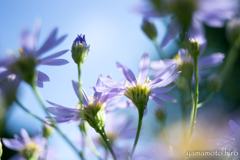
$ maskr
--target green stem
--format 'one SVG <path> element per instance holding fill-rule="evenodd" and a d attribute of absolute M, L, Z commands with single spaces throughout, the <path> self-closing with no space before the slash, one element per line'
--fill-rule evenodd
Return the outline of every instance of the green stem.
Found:
<path fill-rule="evenodd" d="M 27 113 L 35 118 L 40 121 L 48 125 L 50 125 L 48 123 L 36 115 L 31 112 L 26 108 L 16 99 L 15 100 L 15 101 L 20 107 L 21 108 Z M 54 127 L 54 126 L 53 125 L 53 127 Z"/>
<path fill-rule="evenodd" d="M 209 101 L 214 93 L 215 92 L 211 92 L 207 98 L 202 102 L 197 105 L 197 108 L 199 108 L 203 106 L 203 105 Z"/>
<path fill-rule="evenodd" d="M 41 105 L 41 106 L 49 118 L 51 119 L 52 123 L 55 127 L 55 128 L 57 131 L 62 137 L 72 148 L 79 156 L 82 160 L 84 160 L 84 158 L 81 151 L 78 151 L 78 150 L 65 135 L 66 134 L 63 134 L 61 130 L 60 130 L 56 124 L 54 119 L 47 110 L 38 91 L 35 86 L 36 85 L 32 85 L 32 87 L 35 93 L 37 98 Z"/>
<path fill-rule="evenodd" d="M 185 89 L 180 91 L 182 91 L 183 98 L 182 99 L 183 106 L 182 109 L 182 133 L 183 141 L 185 141 L 187 133 L 186 134 L 187 126 L 186 128 L 187 113 L 187 106 L 185 102 L 187 98 L 186 97 L 186 90 Z"/>
<path fill-rule="evenodd" d="M 83 64 L 79 63 L 78 66 L 78 74 L 79 88 L 79 99 L 82 104 L 83 97 L 82 96 L 82 88 L 81 75 L 81 65 Z"/>
<path fill-rule="evenodd" d="M 109 139 L 108 139 L 104 130 L 104 127 L 101 131 L 100 129 L 99 132 L 98 132 L 101 136 L 106 144 L 109 150 L 112 155 L 114 160 L 117 160 L 117 158 L 109 142 Z"/>
<path fill-rule="evenodd" d="M 192 114 L 191 116 L 190 127 L 188 137 L 188 143 L 186 144 L 190 144 L 192 137 L 195 127 L 196 123 L 197 107 L 198 103 L 199 93 L 198 76 L 198 57 L 197 55 L 194 59 L 194 63 L 195 75 L 195 98 L 193 110 L 191 114 Z"/>
<path fill-rule="evenodd" d="M 158 53 L 160 57 L 160 59 L 166 59 L 166 57 L 159 45 L 157 41 L 155 40 L 153 40 L 154 45 L 157 50 Z"/>
<path fill-rule="evenodd" d="M 172 150 L 172 146 L 169 142 L 165 132 L 165 126 L 163 122 L 161 122 L 161 130 L 163 137 L 167 144 L 170 150 Z"/>
<path fill-rule="evenodd" d="M 131 158 L 132 158 L 137 145 L 137 144 L 140 134 L 142 123 L 143 118 L 144 110 L 139 109 L 138 112 L 139 113 L 138 126 L 136 134 L 134 143 L 131 153 Z M 138 108 L 142 108 L 144 107 L 140 107 Z"/>
<path fill-rule="evenodd" d="M 86 137 L 87 142 L 92 151 L 96 157 L 100 160 L 102 159 L 94 144 L 90 136 L 86 133 L 85 135 Z"/>

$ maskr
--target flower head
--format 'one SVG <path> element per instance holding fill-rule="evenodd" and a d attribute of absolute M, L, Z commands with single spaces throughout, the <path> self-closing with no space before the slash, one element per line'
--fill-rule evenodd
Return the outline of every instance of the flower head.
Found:
<path fill-rule="evenodd" d="M 160 73 L 165 69 L 173 64 L 177 63 L 177 70 L 181 70 L 182 71 L 181 76 L 185 78 L 188 82 L 192 80 L 193 76 L 193 73 L 194 61 L 192 57 L 187 49 L 181 49 L 177 52 L 179 53 L 172 59 L 168 59 L 164 60 L 156 61 L 151 62 L 150 66 L 153 70 L 151 71 L 150 75 L 154 77 L 158 75 Z M 221 64 L 222 64 L 224 58 L 224 54 L 220 53 L 214 53 L 208 56 L 202 57 L 200 56 L 198 60 L 199 77 L 203 77 L 210 74 L 205 70 L 212 67 L 218 66 Z M 202 53 L 202 52 L 203 51 L 199 52 Z"/>
<path fill-rule="evenodd" d="M 74 41 L 72 47 L 72 57 L 75 62 L 75 63 L 80 64 L 78 63 L 83 63 L 85 60 L 89 51 L 90 46 L 88 46 L 85 39 L 85 35 L 81 36 L 83 35 L 78 35 L 76 39 Z"/>
<path fill-rule="evenodd" d="M 57 34 L 57 28 L 53 29 L 49 36 L 42 46 L 37 49 L 37 45 L 40 27 L 41 26 L 38 22 L 34 29 L 34 33 L 35 34 L 31 35 L 28 30 L 26 30 L 22 32 L 21 41 L 21 49 L 19 49 L 20 55 L 19 57 L 14 56 L 4 59 L 0 60 L 0 66 L 6 69 L 5 70 L 5 71 L 0 72 L 0 81 L 1 81 L 9 77 L 14 75 L 16 79 L 17 78 L 25 81 L 31 85 L 35 84 L 36 83 L 38 87 L 43 87 L 43 82 L 49 81 L 49 77 L 44 73 L 36 70 L 36 67 L 40 65 L 44 65 L 55 66 L 63 65 L 68 63 L 68 61 L 64 59 L 56 59 L 60 56 L 66 53 L 69 50 L 64 50 L 53 54 L 44 58 L 41 58 L 46 52 L 52 49 L 62 42 L 66 37 L 66 35 L 63 36 L 59 38 L 56 38 Z"/>
<path fill-rule="evenodd" d="M 95 129 L 100 129 L 104 127 L 105 121 L 105 112 L 109 110 L 112 106 L 116 104 L 119 101 L 113 101 L 108 99 L 117 95 L 115 94 L 103 93 L 95 92 L 94 95 L 89 98 L 88 97 L 84 89 L 82 87 L 82 93 L 83 97 L 82 102 L 79 102 L 76 108 L 76 109 L 69 108 L 47 101 L 52 105 L 56 107 L 51 107 L 47 108 L 49 112 L 56 116 L 55 119 L 57 123 L 61 123 L 71 121 L 80 121 L 85 120 Z M 79 99 L 79 94 L 78 90 L 79 86 L 77 82 L 76 81 L 72 81 L 73 87 L 75 92 Z M 100 87 L 104 85 L 99 78 L 97 82 L 96 87 Z"/>
<path fill-rule="evenodd" d="M 32 138 L 31 139 L 25 129 L 22 129 L 21 132 L 21 139 L 18 135 L 14 135 L 14 139 L 9 139 L 3 138 L 2 141 L 4 145 L 10 149 L 20 152 L 18 153 L 20 154 L 16 155 L 15 159 L 27 159 L 36 160 L 39 158 L 44 158 L 45 155 L 43 154 L 45 149 L 45 146 L 47 142 L 47 140 L 39 135 L 39 134 L 36 135 Z"/>
<path fill-rule="evenodd" d="M 170 84 L 174 82 L 180 73 L 181 72 L 175 72 L 176 67 L 175 63 L 168 68 L 163 71 L 159 74 L 152 80 L 148 79 L 147 77 L 149 66 L 150 61 L 148 53 L 144 53 L 140 61 L 139 65 L 139 69 L 138 78 L 136 78 L 132 71 L 126 66 L 123 65 L 118 62 L 116 64 L 118 69 L 123 75 L 126 78 L 127 82 L 125 85 L 121 83 L 113 81 L 113 80 L 108 78 L 102 77 L 100 77 L 103 82 L 108 86 L 106 87 L 96 87 L 96 90 L 100 92 L 104 92 L 108 91 L 109 93 L 113 93 L 123 97 L 124 96 L 128 97 L 137 108 L 142 110 L 142 111 L 146 109 L 147 103 L 149 99 L 153 99 L 159 106 L 164 106 L 163 102 L 159 99 L 175 102 L 176 100 L 169 96 L 162 93 L 169 91 L 175 86 L 169 86 Z"/>

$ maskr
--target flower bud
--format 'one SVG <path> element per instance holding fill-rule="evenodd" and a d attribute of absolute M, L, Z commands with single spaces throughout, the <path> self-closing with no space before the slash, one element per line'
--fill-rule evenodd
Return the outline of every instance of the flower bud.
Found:
<path fill-rule="evenodd" d="M 166 114 L 164 110 L 162 109 L 164 108 L 157 108 L 157 110 L 155 112 L 155 116 L 157 119 L 157 120 L 161 122 L 161 123 L 165 121 L 166 117 Z"/>
<path fill-rule="evenodd" d="M 143 22 L 141 27 L 143 31 L 148 37 L 149 38 L 152 40 L 155 40 L 157 36 L 157 31 L 155 26 L 154 23 L 147 21 L 149 20 L 145 18 L 144 17 Z"/>
<path fill-rule="evenodd" d="M 0 159 L 1 159 L 3 151 L 2 148 L 1 137 L 0 139 Z"/>
<path fill-rule="evenodd" d="M 195 39 L 191 38 L 190 38 L 188 42 L 188 50 L 189 54 L 194 58 L 197 58 L 199 56 L 200 52 L 200 47 L 201 49 L 200 45 Z"/>
<path fill-rule="evenodd" d="M 221 87 L 223 82 L 221 77 L 219 75 L 215 74 L 214 74 L 212 75 L 211 75 L 209 79 L 208 88 L 213 92 L 220 91 Z"/>
<path fill-rule="evenodd" d="M 229 42 L 231 43 L 235 43 L 240 37 L 240 18 L 236 18 L 232 19 L 227 22 L 226 31 L 226 36 Z"/>
<path fill-rule="evenodd" d="M 75 39 L 73 43 L 71 53 L 72 51 L 72 57 L 75 62 L 75 63 L 80 64 L 82 64 L 85 60 L 88 54 L 89 50 L 89 47 L 91 46 L 88 46 L 85 39 L 85 35 L 81 36 L 83 35 L 78 35 L 76 39 Z"/>
<path fill-rule="evenodd" d="M 197 4 L 195 0 L 174 0 L 168 4 L 168 7 L 171 12 L 176 16 L 179 21 L 183 26 L 186 30 L 190 24 L 192 20 L 192 17 L 194 12 L 197 8 Z"/>
<path fill-rule="evenodd" d="M 44 136 L 47 140 L 53 131 L 54 129 L 52 126 L 45 124 L 44 123 L 43 132 L 43 138 Z"/>
<path fill-rule="evenodd" d="M 90 104 L 90 106 L 84 109 L 84 118 L 92 128 L 94 128 L 98 133 L 101 132 L 105 125 L 105 121 L 106 117 L 105 112 L 105 104 L 101 104 L 103 105 L 99 104 L 101 103 L 93 104 L 94 103 Z"/>

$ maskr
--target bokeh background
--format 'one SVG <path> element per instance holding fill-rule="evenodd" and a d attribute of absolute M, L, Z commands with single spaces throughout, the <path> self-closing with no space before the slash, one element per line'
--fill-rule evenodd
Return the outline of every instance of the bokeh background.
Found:
<path fill-rule="evenodd" d="M 105 76 L 111 74 L 114 80 L 119 80 L 123 78 L 117 69 L 115 63 L 118 61 L 128 66 L 137 74 L 138 70 L 138 64 L 142 54 L 147 51 L 150 55 L 151 60 L 155 60 L 159 59 L 157 52 L 150 40 L 145 35 L 141 29 L 142 15 L 134 11 L 135 7 L 145 4 L 145 2 L 137 0 L 112 1 L 108 0 L 96 1 L 91 0 L 89 1 L 78 0 L 60 1 L 54 0 L 48 1 L 34 0 L 36 1 L 18 0 L 9 0 L 0 2 L 0 57 L 4 57 L 12 51 L 18 54 L 19 40 L 21 31 L 26 28 L 32 29 L 36 20 L 41 20 L 41 30 L 39 40 L 40 45 L 44 42 L 48 35 L 55 26 L 59 28 L 58 36 L 68 34 L 66 40 L 47 54 L 49 54 L 59 50 L 70 49 L 73 41 L 78 34 L 85 34 L 87 42 L 90 46 L 90 51 L 88 56 L 82 67 L 82 78 L 83 86 L 89 95 L 93 94 L 87 88 L 95 85 L 98 77 L 101 73 Z M 239 92 L 240 86 L 240 77 L 239 58 L 233 70 L 220 91 L 213 96 L 212 100 L 199 110 L 197 127 L 200 133 L 211 133 L 216 136 L 221 136 L 221 134 L 216 132 L 216 128 L 227 128 L 229 119 L 237 120 L 239 113 L 240 96 Z M 58 67 L 39 67 L 39 70 L 50 76 L 50 82 L 44 83 L 44 88 L 39 90 L 43 98 L 64 106 L 71 107 L 75 107 L 78 101 L 76 96 L 73 90 L 71 80 L 77 80 L 77 68 L 71 57 L 71 51 L 61 57 L 68 60 L 70 63 L 66 65 Z M 20 109 L 17 105 L 13 104 L 9 110 L 5 113 L 6 117 L 5 124 L 0 133 L 2 137 L 12 137 L 13 134 L 19 134 L 21 128 L 25 128 L 31 136 L 42 129 L 42 124 Z M 225 28 L 213 28 L 205 27 L 208 43 L 208 48 L 206 53 L 219 52 L 227 53 L 229 49 L 229 45 L 225 37 Z M 38 103 L 30 87 L 26 83 L 21 83 L 18 93 L 19 99 L 28 109 L 44 118 L 45 115 Z M 181 94 L 176 88 L 168 94 L 178 99 L 179 103 L 173 104 L 165 102 L 168 115 L 167 121 L 167 125 L 172 126 L 176 126 L 178 131 L 180 126 L 176 125 L 180 121 L 181 115 Z M 143 126 L 143 131 L 141 137 L 148 139 L 150 135 L 157 135 L 160 129 L 160 125 L 156 121 L 154 116 L 155 104 L 150 102 Z M 50 145 L 57 146 L 57 150 L 59 154 L 59 160 L 78 159 L 78 157 L 58 134 L 54 132 L 50 139 Z M 158 41 L 160 43 L 165 33 L 169 18 L 153 19 L 158 30 Z M 71 140 L 77 143 L 74 133 L 78 132 L 78 127 L 74 124 L 61 124 L 60 127 L 64 133 L 68 135 Z M 178 43 L 174 40 L 163 49 L 167 56 L 171 57 L 177 53 L 178 47 Z M 137 126 L 137 110 L 133 109 L 127 109 L 116 114 L 126 114 L 131 117 L 135 118 L 135 123 Z M 3 160 L 11 157 L 14 152 L 4 148 Z M 169 137 L 175 137 L 177 132 L 168 132 Z M 140 138 L 139 145 L 143 144 Z M 175 141 L 170 138 L 170 141 Z"/>

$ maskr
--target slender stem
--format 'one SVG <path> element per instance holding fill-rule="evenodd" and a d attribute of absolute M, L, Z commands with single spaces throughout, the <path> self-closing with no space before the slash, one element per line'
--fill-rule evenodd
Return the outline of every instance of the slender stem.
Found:
<path fill-rule="evenodd" d="M 194 101 L 194 96 L 193 91 L 191 85 L 191 81 L 190 83 L 189 81 L 188 86 L 190 92 L 192 107 L 190 121 L 190 125 L 193 120 L 194 116 L 193 117 L 195 109 L 194 104 L 195 104 Z"/>
<path fill-rule="evenodd" d="M 203 106 L 203 105 L 209 101 L 214 93 L 215 92 L 211 92 L 207 98 L 202 102 L 197 105 L 197 108 L 199 108 Z"/>
<path fill-rule="evenodd" d="M 100 160 L 102 159 L 94 144 L 90 136 L 86 133 L 85 135 L 86 137 L 87 142 L 90 148 L 96 157 Z"/>
<path fill-rule="evenodd" d="M 172 146 L 169 142 L 165 132 L 165 127 L 164 122 L 161 122 L 161 130 L 163 137 L 167 144 L 170 150 L 172 150 Z"/>
<path fill-rule="evenodd" d="M 82 90 L 81 92 L 82 87 L 81 76 L 81 65 L 83 64 L 79 63 L 78 66 L 78 74 L 79 88 L 79 99 L 82 104 L 83 97 L 82 96 Z"/>
<path fill-rule="evenodd" d="M 35 85 L 32 85 L 32 87 L 36 95 L 39 102 L 40 102 L 41 106 L 51 120 L 53 124 L 55 127 L 55 128 L 62 137 L 72 148 L 79 156 L 82 160 L 84 160 L 84 158 L 81 151 L 78 151 L 78 150 L 66 136 L 62 132 L 58 127 L 55 122 L 54 118 L 50 116 L 50 114 L 47 110 L 41 98 L 40 94 L 39 94 L 37 89 L 36 89 Z"/>
<path fill-rule="evenodd" d="M 198 57 L 197 55 L 194 59 L 194 63 L 195 75 L 195 97 L 194 106 L 191 118 L 190 127 L 188 137 L 188 144 L 190 144 L 195 127 L 196 123 L 197 108 L 199 95 L 199 91 L 198 76 Z"/>
<path fill-rule="evenodd" d="M 140 134 L 142 124 L 143 116 L 144 111 L 139 109 L 138 112 L 139 113 L 138 126 L 136 134 L 134 143 L 131 153 L 131 158 L 132 158 L 137 145 L 137 144 Z M 139 108 L 141 108 L 140 106 Z"/>
<path fill-rule="evenodd" d="M 100 131 L 99 132 L 100 134 L 107 146 L 109 150 L 112 155 L 114 160 L 117 160 L 117 158 L 109 142 L 109 139 L 108 139 L 104 130 L 104 128 Z"/>
<path fill-rule="evenodd" d="M 182 110 L 182 133 L 183 141 L 185 141 L 187 133 L 186 134 L 187 126 L 186 128 L 187 113 L 187 106 L 188 106 L 185 102 L 187 98 L 186 97 L 186 90 L 185 89 L 180 91 L 182 91 L 183 98 L 182 96 L 182 100 L 183 105 Z"/>
<path fill-rule="evenodd" d="M 157 41 L 155 40 L 153 40 L 154 45 L 157 50 L 158 53 L 160 57 L 160 59 L 166 59 L 166 57 L 159 45 Z"/>
<path fill-rule="evenodd" d="M 15 101 L 24 111 L 38 120 L 48 125 L 50 125 L 48 123 L 36 115 L 31 112 L 26 108 L 16 99 L 15 100 Z"/>

